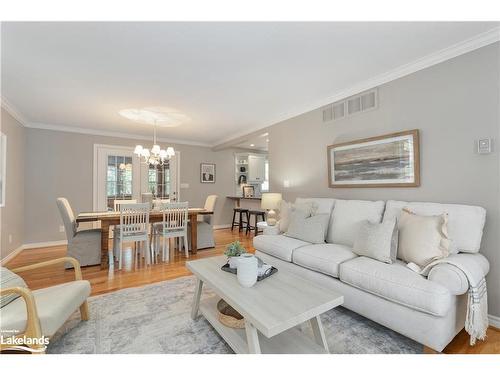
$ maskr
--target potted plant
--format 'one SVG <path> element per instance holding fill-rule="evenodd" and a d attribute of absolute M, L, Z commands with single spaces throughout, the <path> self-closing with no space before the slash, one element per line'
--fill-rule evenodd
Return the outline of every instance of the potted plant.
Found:
<path fill-rule="evenodd" d="M 242 254 L 246 253 L 246 251 L 239 241 L 234 241 L 227 246 L 225 251 L 224 254 L 228 257 L 229 263 L 230 268 L 234 268 L 233 269 L 237 267 L 237 257 L 238 257 Z"/>

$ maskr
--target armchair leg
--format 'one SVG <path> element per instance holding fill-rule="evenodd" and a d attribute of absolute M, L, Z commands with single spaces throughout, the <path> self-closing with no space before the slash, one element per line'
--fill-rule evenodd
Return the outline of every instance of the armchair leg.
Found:
<path fill-rule="evenodd" d="M 88 321 L 89 319 L 89 310 L 87 301 L 85 301 L 80 307 L 81 319 L 84 321 Z"/>

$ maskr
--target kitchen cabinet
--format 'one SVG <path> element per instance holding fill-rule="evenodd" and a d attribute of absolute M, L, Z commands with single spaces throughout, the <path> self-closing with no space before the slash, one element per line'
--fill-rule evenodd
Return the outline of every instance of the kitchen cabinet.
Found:
<path fill-rule="evenodd" d="M 262 183 L 265 179 L 265 160 L 266 160 L 265 156 L 255 155 L 248 155 L 248 183 Z"/>

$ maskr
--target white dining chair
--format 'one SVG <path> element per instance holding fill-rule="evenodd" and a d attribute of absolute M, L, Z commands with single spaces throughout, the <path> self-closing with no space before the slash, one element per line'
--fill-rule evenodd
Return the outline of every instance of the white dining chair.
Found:
<path fill-rule="evenodd" d="M 160 250 L 160 239 L 163 238 L 162 250 L 162 261 L 170 261 L 169 248 L 169 241 L 171 237 L 175 239 L 179 238 L 182 239 L 186 257 L 189 257 L 188 241 L 187 234 L 188 212 L 188 202 L 176 202 L 174 203 L 165 203 L 158 207 L 163 214 L 163 221 L 158 223 L 153 224 L 153 241 L 155 258 Z M 180 244 L 179 249 L 182 250 L 182 244 Z"/>
<path fill-rule="evenodd" d="M 117 225 L 113 227 L 113 248 L 112 257 L 110 256 L 109 255 L 110 265 L 114 263 L 113 257 L 114 259 L 118 258 L 120 252 L 119 245 L 119 229 L 120 231 L 119 225 Z M 121 205 L 126 204 L 136 204 L 138 200 L 134 199 L 115 199 L 113 202 L 113 210 L 116 212 L 120 211 L 120 209 Z"/>
<path fill-rule="evenodd" d="M 148 231 L 149 225 L 149 221 L 150 205 L 147 203 L 138 203 L 134 204 L 120 204 L 120 211 L 119 242 L 119 269 L 122 269 L 123 247 L 124 242 L 134 242 L 135 244 L 139 243 L 140 245 L 140 255 L 145 257 L 146 264 L 151 264 L 151 250 L 149 240 L 149 235 Z M 137 258 L 137 249 L 136 251 L 135 258 Z M 145 247 L 141 245 L 143 243 L 145 243 Z"/>

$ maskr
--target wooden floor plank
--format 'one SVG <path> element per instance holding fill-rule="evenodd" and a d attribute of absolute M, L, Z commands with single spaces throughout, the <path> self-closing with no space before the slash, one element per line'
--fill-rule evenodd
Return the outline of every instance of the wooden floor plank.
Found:
<path fill-rule="evenodd" d="M 192 255 L 187 260 L 182 253 L 176 253 L 169 263 L 161 263 L 150 266 L 141 265 L 136 268 L 132 259 L 132 252 L 129 248 L 125 253 L 124 269 L 111 271 L 99 269 L 101 265 L 82 268 L 83 278 L 90 281 L 92 288 L 92 295 L 98 295 L 126 288 L 140 286 L 184 276 L 192 275 L 185 266 L 185 261 L 223 254 L 226 245 L 238 239 L 248 251 L 253 252 L 252 235 L 247 236 L 243 233 L 239 233 L 236 229 L 232 232 L 228 229 L 215 230 L 216 248 L 200 250 L 196 255 Z M 500 354 L 500 331 L 490 327 L 487 333 L 488 337 L 484 342 L 480 341 L 474 346 L 469 345 L 469 335 L 464 331 L 460 332 L 455 338 L 445 349 L 442 353 L 455 354 Z M 37 289 L 73 280 L 74 276 L 72 270 L 66 270 L 61 266 L 54 266 L 32 272 L 26 272 L 21 274 L 30 288 Z M 15 257 L 6 265 L 9 269 L 60 257 L 66 256 L 66 245 L 25 250 Z"/>

